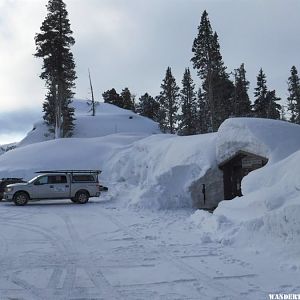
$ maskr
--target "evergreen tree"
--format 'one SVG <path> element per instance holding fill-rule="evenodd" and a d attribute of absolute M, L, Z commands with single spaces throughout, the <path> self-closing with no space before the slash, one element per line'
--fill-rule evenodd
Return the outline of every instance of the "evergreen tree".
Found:
<path fill-rule="evenodd" d="M 226 119 L 232 116 L 233 116 L 233 112 L 234 110 L 233 106 L 234 102 L 234 86 L 233 82 L 229 79 L 229 75 L 227 73 L 223 73 L 221 76 L 217 77 L 214 83 L 214 88 L 215 108 L 215 112 L 214 116 L 215 122 L 215 127 L 214 131 L 216 131 L 223 122 Z"/>
<path fill-rule="evenodd" d="M 266 76 L 261 68 L 257 77 L 257 86 L 255 89 L 254 97 L 255 96 L 256 98 L 253 106 L 254 112 L 255 117 L 274 119 L 280 119 L 280 117 L 281 105 L 275 103 L 281 99 L 276 96 L 276 94 L 275 90 L 271 91 L 268 90 L 266 83 Z"/>
<path fill-rule="evenodd" d="M 207 102 L 207 98 L 202 92 L 201 88 L 199 88 L 197 95 L 197 133 L 201 133 L 201 134 L 210 132 L 212 131 L 210 111 L 209 108 L 209 103 Z"/>
<path fill-rule="evenodd" d="M 121 95 L 117 93 L 115 89 L 108 90 L 102 94 L 105 103 L 109 103 L 117 106 L 121 108 L 130 110 L 135 111 L 135 99 L 134 95 L 132 95 L 130 91 L 127 87 L 122 90 Z"/>
<path fill-rule="evenodd" d="M 288 102 L 287 107 L 288 112 L 289 110 L 290 116 L 290 122 L 300 124 L 300 82 L 298 74 L 298 72 L 295 66 L 294 65 L 291 69 L 291 74 L 289 78 L 288 79 L 288 91 L 289 95 L 287 99 Z"/>
<path fill-rule="evenodd" d="M 281 118 L 281 110 L 282 108 L 280 104 L 276 103 L 276 102 L 281 100 L 281 98 L 277 97 L 276 94 L 275 90 L 271 90 L 273 91 L 268 91 L 266 97 L 266 102 L 268 103 L 267 118 L 270 119 L 277 119 L 277 120 Z"/>
<path fill-rule="evenodd" d="M 220 51 L 220 47 L 217 33 L 213 31 L 206 11 L 204 11 L 201 18 L 200 24 L 198 27 L 198 34 L 193 43 L 192 51 L 194 54 L 191 60 L 195 69 L 196 69 L 199 76 L 203 81 L 202 85 L 207 102 L 209 103 L 211 115 L 211 123 L 213 131 L 216 131 L 222 122 L 232 114 L 233 83 L 229 80 L 229 76 L 226 72 L 226 68 L 224 65 Z"/>
<path fill-rule="evenodd" d="M 257 86 L 254 93 L 255 99 L 253 107 L 253 110 L 255 117 L 267 118 L 268 105 L 266 97 L 268 91 L 266 83 L 266 76 L 261 68 L 257 77 Z"/>
<path fill-rule="evenodd" d="M 112 90 L 108 90 L 102 94 L 103 100 L 104 98 L 104 103 L 107 103 L 115 105 L 119 107 L 122 107 L 123 105 L 123 101 L 122 97 L 118 94 L 114 88 L 110 89 Z"/>
<path fill-rule="evenodd" d="M 139 98 L 139 103 L 137 107 L 137 112 L 141 115 L 149 118 L 157 122 L 159 121 L 159 116 L 160 106 L 158 101 L 157 101 L 151 96 L 147 93 L 144 94 L 144 95 Z"/>
<path fill-rule="evenodd" d="M 161 85 L 162 90 L 158 98 L 160 106 L 159 119 L 160 127 L 163 132 L 168 132 L 172 134 L 176 132 L 176 126 L 178 106 L 179 88 L 176 83 L 176 81 L 172 74 L 170 66 L 169 68 L 168 66 L 165 77 Z"/>
<path fill-rule="evenodd" d="M 125 109 L 126 109 L 130 110 L 135 111 L 135 108 L 134 97 L 131 93 L 129 89 L 127 87 L 123 89 L 121 93 L 122 103 L 121 107 Z"/>
<path fill-rule="evenodd" d="M 192 135 L 197 133 L 197 108 L 196 95 L 194 90 L 195 86 L 192 79 L 191 74 L 189 69 L 187 68 L 184 73 L 182 83 L 183 88 L 180 93 L 181 110 L 182 112 L 179 117 L 179 134 L 184 135 Z"/>
<path fill-rule="evenodd" d="M 36 50 L 35 56 L 43 59 L 43 70 L 40 76 L 44 81 L 48 90 L 43 107 L 44 114 L 43 118 L 49 126 L 49 130 L 55 133 L 55 138 L 71 136 L 74 126 L 74 109 L 71 105 L 73 96 L 73 90 L 75 83 L 76 76 L 73 55 L 70 49 L 75 42 L 71 30 L 65 3 L 61 0 L 49 0 L 47 7 L 48 13 L 40 28 L 41 32 L 35 36 Z"/>
<path fill-rule="evenodd" d="M 234 99 L 234 115 L 237 117 L 247 117 L 251 116 L 251 102 L 248 95 L 249 83 L 246 78 L 246 72 L 244 66 L 244 64 L 241 64 L 240 68 L 236 69 L 235 72 L 235 78 Z"/>

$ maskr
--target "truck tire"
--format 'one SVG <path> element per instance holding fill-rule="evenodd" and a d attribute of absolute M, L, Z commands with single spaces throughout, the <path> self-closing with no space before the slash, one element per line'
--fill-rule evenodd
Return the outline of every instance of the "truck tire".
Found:
<path fill-rule="evenodd" d="M 73 203 L 77 203 L 77 201 L 75 197 L 74 197 L 70 199 Z"/>
<path fill-rule="evenodd" d="M 23 192 L 18 192 L 13 196 L 13 200 L 16 206 L 22 206 L 26 205 L 29 199 L 29 197 L 27 193 Z"/>
<path fill-rule="evenodd" d="M 81 190 L 83 191 L 78 191 L 75 196 L 75 203 L 82 204 L 83 204 L 87 203 L 89 199 L 89 195 L 88 192 Z"/>

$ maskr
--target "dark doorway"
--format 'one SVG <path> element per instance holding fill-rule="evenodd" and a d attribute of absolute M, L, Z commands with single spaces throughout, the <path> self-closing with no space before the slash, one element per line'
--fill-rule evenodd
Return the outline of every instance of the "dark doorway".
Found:
<path fill-rule="evenodd" d="M 263 167 L 267 163 L 268 159 L 257 155 L 242 151 L 239 151 L 235 156 L 219 165 L 219 168 L 223 171 L 224 193 L 224 199 L 229 200 L 234 198 L 237 196 L 242 196 L 241 183 L 242 179 L 250 172 L 257 169 Z"/>

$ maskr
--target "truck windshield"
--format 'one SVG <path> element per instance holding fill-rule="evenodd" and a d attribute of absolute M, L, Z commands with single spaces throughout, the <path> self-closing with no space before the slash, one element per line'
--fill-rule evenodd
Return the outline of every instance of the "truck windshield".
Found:
<path fill-rule="evenodd" d="M 27 182 L 29 183 L 33 183 L 37 178 L 41 177 L 41 175 L 37 175 L 39 176 L 36 176 Z"/>

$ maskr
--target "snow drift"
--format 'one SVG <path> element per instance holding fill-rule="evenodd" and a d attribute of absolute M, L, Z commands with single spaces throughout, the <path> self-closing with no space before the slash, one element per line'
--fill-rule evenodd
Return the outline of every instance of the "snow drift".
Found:
<path fill-rule="evenodd" d="M 73 100 L 72 106 L 73 105 L 75 109 L 75 129 L 73 135 L 74 138 L 91 138 L 104 136 L 117 133 L 136 132 L 150 134 L 155 134 L 160 133 L 158 124 L 150 119 L 136 114 L 129 110 L 126 110 L 107 103 L 101 103 L 96 107 L 96 116 L 91 116 L 88 112 L 89 108 L 85 100 Z M 35 123 L 32 131 L 30 131 L 24 139 L 17 144 L 17 147 L 20 147 L 53 139 L 53 134 L 49 133 L 47 127 L 42 120 Z"/>
<path fill-rule="evenodd" d="M 225 244 L 247 246 L 251 249 L 262 248 L 266 251 L 271 251 L 270 247 L 274 248 L 274 241 L 277 241 L 276 248 L 271 250 L 279 253 L 287 262 L 289 256 L 294 257 L 295 251 L 300 245 L 300 221 L 299 217 L 300 209 L 300 171 L 299 167 L 300 157 L 300 126 L 285 122 L 259 119 L 230 119 L 223 123 L 218 133 L 217 144 L 217 160 L 221 161 L 230 157 L 239 149 L 267 157 L 269 161 L 265 167 L 252 172 L 242 180 L 243 197 L 238 197 L 230 201 L 222 201 L 213 214 L 197 210 L 190 220 L 200 229 L 203 239 L 208 240 L 214 239 Z M 300 268 L 300 264 L 289 266 L 293 268 Z M 287 265 L 283 260 L 282 266 Z"/>

